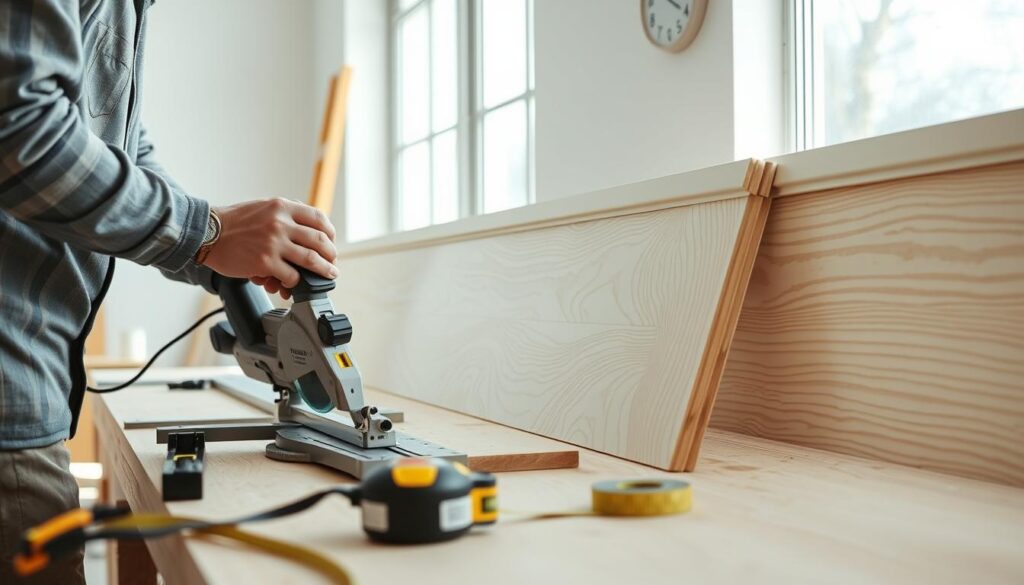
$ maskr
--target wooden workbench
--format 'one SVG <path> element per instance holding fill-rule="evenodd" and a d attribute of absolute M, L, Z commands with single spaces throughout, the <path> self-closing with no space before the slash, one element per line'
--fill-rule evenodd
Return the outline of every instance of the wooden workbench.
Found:
<path fill-rule="evenodd" d="M 249 527 L 254 531 L 310 545 L 340 561 L 362 583 L 488 583 L 739 583 L 755 579 L 759 583 L 966 583 L 1024 583 L 1024 490 L 944 475 L 712 430 L 708 432 L 696 473 L 682 475 L 694 485 L 694 510 L 682 516 L 641 519 L 578 518 L 502 524 L 441 545 L 397 547 L 371 544 L 361 532 L 358 510 L 338 498 L 297 516 Z M 139 411 L 189 412 L 190 392 L 155 392 L 142 404 L 130 395 L 141 388 L 92 398 L 106 473 L 133 509 L 222 519 L 286 502 L 328 485 L 349 480 L 318 466 L 275 462 L 263 457 L 264 442 L 209 443 L 204 500 L 164 504 L 158 483 L 165 446 L 156 444 L 153 429 L 123 430 L 123 421 L 139 417 Z M 191 583 L 322 583 L 321 577 L 301 566 L 230 545 L 175 537 L 147 542 L 155 565 L 169 584 Z M 590 484 L 600 479 L 663 476 L 681 477 L 585 450 L 578 469 L 500 474 L 501 507 L 519 512 L 588 507 Z M 246 405 L 238 403 L 239 418 L 253 415 Z M 428 410 L 406 413 L 407 417 L 430 417 Z"/>

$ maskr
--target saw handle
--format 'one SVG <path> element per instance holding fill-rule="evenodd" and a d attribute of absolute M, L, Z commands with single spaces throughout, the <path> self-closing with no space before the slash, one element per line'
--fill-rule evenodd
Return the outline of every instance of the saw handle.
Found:
<path fill-rule="evenodd" d="M 244 279 L 230 278 L 214 274 L 212 281 L 214 290 L 222 300 L 232 332 L 245 347 L 252 348 L 265 343 L 266 336 L 262 323 L 262 315 L 274 308 L 264 290 Z"/>
<path fill-rule="evenodd" d="M 335 284 L 334 280 L 323 277 L 305 268 L 300 267 L 293 264 L 292 266 L 299 272 L 299 281 L 297 285 L 290 290 L 296 302 L 300 302 L 322 297 L 335 288 Z"/>
<path fill-rule="evenodd" d="M 209 281 L 202 283 L 207 290 L 216 294 L 222 299 L 231 329 L 224 328 L 212 334 L 215 348 L 219 345 L 229 350 L 221 352 L 231 354 L 229 339 L 232 335 L 242 342 L 244 346 L 252 348 L 265 342 L 265 333 L 262 323 L 262 315 L 274 308 L 263 289 L 252 284 L 246 279 L 231 278 L 209 271 Z M 334 281 L 323 277 L 309 270 L 292 264 L 299 274 L 299 282 L 291 291 L 295 302 L 302 302 L 323 297 L 336 287 Z"/>

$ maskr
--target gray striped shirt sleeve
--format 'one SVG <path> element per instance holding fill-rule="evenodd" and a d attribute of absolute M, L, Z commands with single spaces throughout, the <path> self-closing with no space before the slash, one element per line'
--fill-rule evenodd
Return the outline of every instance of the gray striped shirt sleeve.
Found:
<path fill-rule="evenodd" d="M 78 105 L 72 102 L 66 90 L 81 80 L 83 55 L 78 3 L 71 0 L 5 2 L 0 12 L 10 34 L 0 40 L 0 208 L 49 237 L 85 249 L 176 272 L 184 268 L 199 249 L 208 219 L 209 209 L 207 202 L 191 197 L 153 168 L 137 164 L 121 149 L 104 143 L 85 126 Z"/>

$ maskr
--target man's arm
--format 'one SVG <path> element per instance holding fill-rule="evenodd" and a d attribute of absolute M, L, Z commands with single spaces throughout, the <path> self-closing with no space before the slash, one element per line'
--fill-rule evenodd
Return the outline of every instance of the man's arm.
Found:
<path fill-rule="evenodd" d="M 83 124 L 80 113 L 66 92 L 82 77 L 83 60 L 78 3 L 72 0 L 18 1 L 0 3 L 0 209 L 48 236 L 77 247 L 153 265 L 175 273 L 187 265 L 200 246 L 208 219 L 208 204 L 181 191 L 152 170 L 136 165 L 122 150 L 106 145 Z M 298 279 L 293 263 L 333 278 L 333 228 L 324 216 L 304 205 L 273 199 L 218 209 L 224 233 L 207 258 L 207 265 L 226 276 L 275 278 L 286 286 L 294 286 Z"/>
<path fill-rule="evenodd" d="M 159 175 L 135 165 L 123 151 L 105 144 L 86 127 L 76 106 L 65 91 L 81 78 L 83 65 L 78 2 L 65 0 L 40 2 L 12 1 L 0 9 L 0 66 L 0 208 L 46 235 L 77 247 L 175 271 L 183 267 L 200 247 L 208 218 L 208 204 L 173 188 Z"/>
<path fill-rule="evenodd" d="M 165 180 L 172 189 L 184 192 L 184 190 L 159 162 L 155 154 L 155 147 L 150 139 L 146 127 L 141 127 L 135 164 L 141 168 L 148 170 Z M 205 281 L 204 274 L 210 272 L 210 268 L 190 262 L 179 270 L 174 272 L 165 269 L 161 269 L 162 274 L 167 278 L 175 281 L 184 282 L 195 285 Z"/>

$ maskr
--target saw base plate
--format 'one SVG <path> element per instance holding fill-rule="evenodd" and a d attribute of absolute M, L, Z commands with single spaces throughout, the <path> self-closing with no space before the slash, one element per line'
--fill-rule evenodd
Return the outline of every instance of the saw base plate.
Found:
<path fill-rule="evenodd" d="M 267 445 L 266 456 L 274 460 L 290 462 L 317 463 L 343 472 L 357 478 L 362 478 L 364 474 L 377 467 L 386 466 L 395 459 L 403 457 L 429 457 L 468 464 L 468 456 L 436 444 L 398 432 L 396 445 L 391 447 L 362 448 L 305 426 L 295 426 L 277 430 L 275 442 Z"/>

